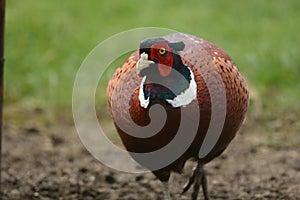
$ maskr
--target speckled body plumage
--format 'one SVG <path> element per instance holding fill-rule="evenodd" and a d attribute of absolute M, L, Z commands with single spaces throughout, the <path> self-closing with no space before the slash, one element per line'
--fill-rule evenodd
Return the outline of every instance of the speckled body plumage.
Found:
<path fill-rule="evenodd" d="M 190 67 L 194 74 L 197 85 L 197 100 L 200 112 L 200 120 L 197 134 L 189 149 L 177 160 L 170 165 L 162 169 L 152 172 L 162 181 L 168 181 L 171 171 L 181 172 L 187 159 L 193 158 L 203 165 L 222 153 L 234 137 L 243 122 L 248 105 L 248 101 L 249 95 L 246 84 L 243 78 L 229 56 L 222 50 L 215 45 L 211 43 L 191 35 L 180 33 L 176 33 L 162 37 L 171 42 L 177 42 L 181 41 L 186 45 L 183 50 L 178 52 L 181 57 L 184 64 Z M 122 68 L 118 69 L 113 76 L 108 85 L 107 95 L 109 107 L 113 117 L 114 121 L 118 120 L 118 123 L 129 124 L 128 111 L 131 117 L 136 124 L 143 126 L 147 125 L 150 121 L 148 114 L 149 108 L 145 109 L 140 106 L 138 98 L 139 87 L 142 79 L 136 74 L 135 65 L 139 58 L 138 50 L 126 60 Z M 129 135 L 116 126 L 122 140 L 127 150 L 134 152 L 148 152 L 153 151 L 162 147 L 172 140 L 178 128 L 180 120 L 180 108 L 174 108 L 167 104 L 162 104 L 167 111 L 168 117 L 165 125 L 159 133 L 149 138 L 137 138 Z M 221 84 L 225 86 L 226 100 L 226 116 L 222 132 L 218 141 L 211 152 L 203 158 L 198 159 L 198 153 L 208 128 L 211 117 L 211 95 L 215 95 L 217 100 L 220 94 Z M 222 83 L 218 82 L 214 78 L 216 70 L 221 75 Z M 198 109 L 191 104 L 186 107 L 192 110 Z M 208 90 L 207 84 L 213 85 L 213 90 Z M 212 77 L 204 81 L 203 77 L 204 73 L 208 77 Z M 189 117 L 193 120 L 193 116 L 181 116 L 184 117 Z M 216 102 L 220 104 L 225 102 Z M 219 123 L 218 121 L 213 123 Z"/>

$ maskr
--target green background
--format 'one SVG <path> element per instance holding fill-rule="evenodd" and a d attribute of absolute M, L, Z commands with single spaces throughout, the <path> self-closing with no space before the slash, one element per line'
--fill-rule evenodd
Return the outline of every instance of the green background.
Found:
<path fill-rule="evenodd" d="M 21 1 L 11 0 L 7 2 L 6 15 L 6 34 L 5 53 L 6 57 L 5 70 L 5 112 L 7 116 L 15 110 L 27 110 L 40 108 L 51 113 L 61 113 L 65 109 L 71 112 L 64 112 L 71 118 L 72 88 L 76 73 L 84 59 L 95 46 L 112 35 L 130 29 L 140 27 L 159 27 L 168 28 L 195 35 L 216 44 L 225 50 L 232 58 L 246 79 L 250 88 L 251 96 L 250 113 L 271 113 L 279 111 L 290 111 L 299 110 L 300 82 L 300 38 L 299 34 L 300 8 L 300 0 L 281 0 L 263 1 L 259 0 L 235 1 L 208 0 L 198 1 L 181 1 L 177 0 L 167 1 L 124 1 L 120 0 L 108 1 L 100 1 L 60 0 L 44 1 L 31 0 Z M 101 95 L 99 105 L 105 107 L 105 90 Z M 121 61 L 117 61 L 114 67 L 121 65 Z"/>

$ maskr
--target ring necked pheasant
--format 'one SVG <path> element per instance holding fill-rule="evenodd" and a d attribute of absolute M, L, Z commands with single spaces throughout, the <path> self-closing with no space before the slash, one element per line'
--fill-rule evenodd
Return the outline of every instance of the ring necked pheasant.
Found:
<path fill-rule="evenodd" d="M 194 183 L 194 188 L 191 199 L 196 200 L 201 186 L 203 191 L 204 198 L 209 200 L 205 171 L 203 166 L 223 152 L 235 136 L 243 121 L 247 110 L 249 95 L 246 83 L 229 56 L 221 49 L 212 43 L 188 34 L 176 33 L 159 38 L 151 38 L 141 41 L 139 48 L 127 59 L 122 67 L 116 71 L 108 85 L 107 96 L 110 111 L 115 125 L 125 147 L 130 152 L 151 152 L 161 148 L 170 142 L 177 133 L 181 117 L 180 111 L 181 107 L 192 112 L 198 109 L 200 116 L 196 122 L 198 126 L 196 135 L 187 150 L 177 159 L 165 167 L 152 171 L 155 176 L 163 183 L 165 199 L 169 199 L 168 182 L 171 172 L 181 172 L 187 159 L 194 159 L 197 164 L 190 179 L 184 187 L 182 193 L 185 193 Z M 208 154 L 200 159 L 199 151 L 206 135 L 211 119 L 212 109 L 211 94 L 218 98 L 223 88 L 226 100 L 217 103 L 223 103 L 226 109 L 225 119 L 222 123 L 217 120 L 213 121 L 215 125 L 220 126 L 221 133 L 216 143 Z M 131 121 L 140 126 L 145 126 L 150 123 L 149 110 L 154 104 L 159 104 L 166 110 L 167 118 L 163 127 L 158 133 L 150 137 L 134 137 L 120 127 L 120 123 L 130 129 Z M 217 81 L 211 81 L 215 75 L 215 71 L 221 76 L 222 85 Z M 212 87 L 214 91 L 209 90 L 208 82 Z M 204 75 L 209 78 L 204 80 Z M 196 102 L 197 108 L 193 107 Z M 158 82 L 164 84 L 154 84 Z M 126 115 L 128 111 L 130 115 Z"/>

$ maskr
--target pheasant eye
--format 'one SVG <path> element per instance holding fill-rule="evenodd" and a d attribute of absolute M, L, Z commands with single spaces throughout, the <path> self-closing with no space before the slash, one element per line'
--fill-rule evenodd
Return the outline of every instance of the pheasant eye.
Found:
<path fill-rule="evenodd" d="M 161 55 L 165 55 L 166 53 L 166 49 L 162 47 L 162 48 L 159 49 L 160 56 Z"/>

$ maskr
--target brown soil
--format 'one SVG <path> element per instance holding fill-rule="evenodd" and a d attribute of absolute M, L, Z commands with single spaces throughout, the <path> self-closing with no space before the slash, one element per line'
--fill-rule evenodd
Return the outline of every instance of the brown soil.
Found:
<path fill-rule="evenodd" d="M 2 150 L 2 173 L 1 194 L 3 200 L 26 199 L 82 199 L 86 200 L 93 199 L 116 199 L 133 200 L 162 199 L 162 188 L 159 181 L 150 173 L 142 174 L 130 174 L 117 171 L 104 166 L 89 154 L 82 145 L 71 121 L 60 120 L 60 123 L 53 124 L 48 122 L 37 125 L 33 123 L 25 123 L 20 126 L 7 122 L 5 123 Z M 223 155 L 211 162 L 207 166 L 209 192 L 211 199 L 300 199 L 300 126 L 296 115 L 281 121 L 275 118 L 266 120 L 247 120 L 241 131 Z M 186 165 L 184 175 L 173 174 L 170 181 L 173 199 L 190 199 L 191 190 L 186 195 L 180 196 L 181 189 L 191 173 L 194 163 L 190 162 Z M 203 199 L 201 193 L 199 199 Z"/>

